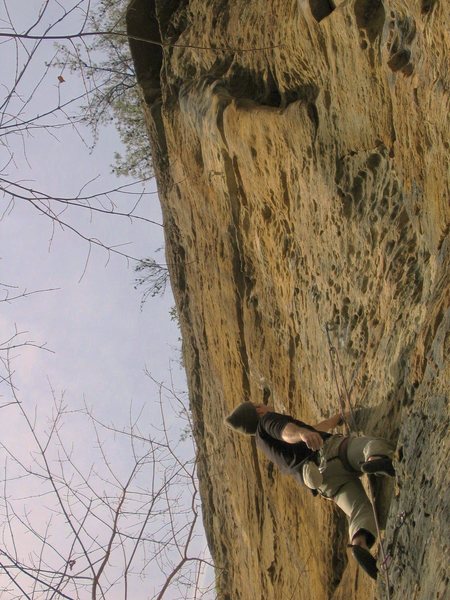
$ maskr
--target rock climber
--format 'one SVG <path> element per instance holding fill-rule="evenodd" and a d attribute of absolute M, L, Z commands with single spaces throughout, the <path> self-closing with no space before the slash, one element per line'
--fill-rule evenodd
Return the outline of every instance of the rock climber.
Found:
<path fill-rule="evenodd" d="M 313 426 L 309 425 L 290 416 L 277 413 L 267 406 L 246 401 L 240 404 L 225 420 L 226 424 L 237 432 L 255 436 L 257 447 L 284 472 L 292 475 L 301 483 L 312 489 L 314 494 L 332 500 L 347 515 L 351 551 L 354 558 L 370 577 L 376 580 L 378 571 L 376 560 L 370 551 L 376 539 L 376 525 L 372 505 L 360 480 L 362 473 L 393 477 L 395 473 L 392 462 L 393 444 L 381 438 L 361 436 L 346 436 L 328 433 L 332 429 L 345 423 L 342 416 L 337 414 Z"/>

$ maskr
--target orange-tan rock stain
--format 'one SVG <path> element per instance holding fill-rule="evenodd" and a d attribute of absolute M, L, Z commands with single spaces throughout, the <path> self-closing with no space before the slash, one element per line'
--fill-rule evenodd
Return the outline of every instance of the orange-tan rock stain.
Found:
<path fill-rule="evenodd" d="M 164 3 L 134 0 L 127 14 L 131 46 L 142 91 L 165 225 L 167 256 L 182 329 L 184 356 L 199 453 L 199 471 L 205 526 L 217 569 L 218 598 L 225 600 L 328 600 L 387 598 L 382 579 L 375 585 L 346 558 L 346 520 L 329 502 L 314 497 L 272 468 L 248 439 L 239 437 L 223 426 L 223 417 L 243 399 L 268 402 L 313 424 L 339 409 L 324 328 L 329 322 L 353 399 L 358 408 L 358 426 L 368 433 L 385 436 L 397 443 L 397 483 L 380 488 L 379 508 L 385 528 L 385 546 L 392 556 L 389 572 L 392 600 L 448 598 L 448 519 L 449 265 L 449 203 L 448 182 L 449 130 L 448 12 L 443 1 L 361 0 L 334 3 L 317 0 L 174 0 Z"/>

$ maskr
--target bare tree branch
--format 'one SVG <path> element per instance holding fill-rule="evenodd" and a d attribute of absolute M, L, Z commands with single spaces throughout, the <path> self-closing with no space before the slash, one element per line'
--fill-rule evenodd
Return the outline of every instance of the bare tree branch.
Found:
<path fill-rule="evenodd" d="M 150 425 L 143 407 L 137 414 L 130 408 L 128 425 L 104 423 L 87 406 L 77 411 L 50 385 L 49 399 L 40 397 L 37 391 L 28 396 L 17 387 L 17 367 L 26 350 L 49 350 L 45 343 L 34 342 L 28 333 L 15 325 L 0 344 L 1 413 L 13 424 L 15 436 L 4 435 L 0 443 L 0 458 L 3 462 L 0 535 L 0 570 L 2 599 L 25 598 L 52 600 L 60 598 L 130 598 L 137 580 L 156 581 L 154 589 L 145 589 L 149 597 L 156 591 L 160 599 L 170 590 L 183 585 L 185 598 L 203 595 L 200 572 L 205 567 L 214 568 L 196 542 L 200 529 L 195 452 L 189 432 L 191 425 L 185 399 L 170 386 L 154 381 L 157 391 Z M 124 30 L 123 9 L 109 17 L 98 11 L 99 3 L 88 0 L 43 0 L 35 12 L 31 6 L 27 24 L 19 24 L 15 3 L 3 0 L 0 45 L 8 54 L 0 101 L 0 143 L 7 153 L 0 170 L 1 218 L 5 224 L 14 210 L 25 206 L 50 221 L 49 248 L 61 230 L 84 242 L 87 254 L 84 271 L 95 248 L 133 261 L 145 287 L 161 292 L 168 281 L 168 268 L 149 258 L 142 260 L 122 245 L 108 241 L 90 226 L 113 216 L 143 226 L 163 226 L 143 214 L 142 200 L 155 193 L 140 188 L 147 180 L 96 191 L 100 186 L 96 177 L 77 185 L 77 189 L 54 193 L 23 174 L 34 167 L 27 143 L 39 134 L 44 141 L 58 142 L 68 127 L 87 150 L 86 125 L 90 126 L 95 143 L 100 126 L 121 115 L 111 117 L 111 105 L 119 106 L 127 98 L 128 119 L 122 132 L 135 151 L 133 127 L 143 130 L 139 97 Z M 0 282 L 0 302 L 6 310 L 8 304 L 29 301 L 56 288 L 31 289 Z M 138 172 L 149 168 L 144 144 L 133 168 Z M 72 75 L 77 86 L 71 97 L 67 96 Z M 116 169 L 117 174 L 128 167 L 124 158 Z M 220 53 L 231 49 L 199 48 Z M 141 40 L 166 48 L 170 44 Z"/>

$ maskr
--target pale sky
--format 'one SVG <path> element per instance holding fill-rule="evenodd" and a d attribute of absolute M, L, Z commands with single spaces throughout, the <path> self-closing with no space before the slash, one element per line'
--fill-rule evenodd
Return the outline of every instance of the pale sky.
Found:
<path fill-rule="evenodd" d="M 142 312 L 139 307 L 143 290 L 135 290 L 133 265 L 122 258 L 93 247 L 85 270 L 90 245 L 69 231 L 53 230 L 51 221 L 25 202 L 17 200 L 13 209 L 6 213 L 0 223 L 0 282 L 30 291 L 45 288 L 59 288 L 58 291 L 37 295 L 1 306 L 2 329 L 17 324 L 18 330 L 30 332 L 28 338 L 47 345 L 55 354 L 31 350 L 21 353 L 27 362 L 26 373 L 18 373 L 22 394 L 35 394 L 38 381 L 49 376 L 56 389 L 64 389 L 74 401 L 85 396 L 88 401 L 107 411 L 145 398 L 148 393 L 148 379 L 143 372 L 145 366 L 159 379 L 167 381 L 169 364 L 173 367 L 178 385 L 185 390 L 184 375 L 173 361 L 178 358 L 179 334 L 176 324 L 170 320 L 169 311 L 174 302 L 169 288 L 163 298 L 149 299 Z M 55 132 L 57 139 L 39 130 L 26 137 L 5 140 L 14 152 L 14 162 L 3 168 L 9 158 L 6 149 L 0 147 L 0 161 L 4 177 L 47 193 L 64 196 L 75 195 L 84 183 L 96 178 L 84 193 L 111 188 L 128 183 L 124 178 L 117 178 L 110 174 L 114 151 L 120 149 L 120 142 L 114 129 L 102 130 L 99 142 L 92 153 L 72 130 L 66 129 Z M 128 254 L 138 257 L 152 256 L 161 262 L 165 262 L 164 251 L 156 251 L 164 246 L 162 227 L 140 222 L 131 223 L 127 218 L 93 215 L 75 209 L 63 216 L 78 230 L 107 244 L 128 244 L 122 248 Z M 66 75 L 66 82 L 59 86 L 53 70 L 40 87 L 33 111 L 41 112 L 56 104 L 59 92 L 64 100 L 76 94 L 79 84 L 75 76 Z M 138 213 L 161 224 L 161 212 L 153 181 L 145 188 L 151 193 L 142 199 Z M 19 17 L 24 11 L 30 19 L 30 4 L 39 7 L 43 2 L 22 0 L 9 9 Z M 48 43 L 33 65 L 33 76 L 37 79 L 46 59 L 46 49 L 53 53 L 53 44 Z M 7 52 L 13 48 L 2 45 L 2 68 L 14 62 Z M 87 141 L 91 141 L 89 132 L 80 128 Z M 3 198 L 2 214 L 8 199 Z"/>
<path fill-rule="evenodd" d="M 53 230 L 51 221 L 26 202 L 17 200 L 11 208 L 5 195 L 1 196 L 0 244 L 0 284 L 11 286 L 10 293 L 53 288 L 58 290 L 0 303 L 1 343 L 11 337 L 16 329 L 25 333 L 21 339 L 47 345 L 51 353 L 35 348 L 21 348 L 14 352 L 14 379 L 20 401 L 32 412 L 36 409 L 38 427 L 43 432 L 48 425 L 52 405 L 51 386 L 59 398 L 63 392 L 66 405 L 73 411 L 88 404 L 100 420 L 120 427 L 127 426 L 131 405 L 135 415 L 143 407 L 142 420 L 158 425 L 158 391 L 144 372 L 146 368 L 157 379 L 170 387 L 172 378 L 178 391 L 186 391 L 185 375 L 179 363 L 180 354 L 179 331 L 168 313 L 174 302 L 169 287 L 163 298 L 149 298 L 142 312 L 139 306 L 143 290 L 135 290 L 133 266 L 123 258 L 92 247 L 88 262 L 89 245 L 69 231 Z M 110 174 L 114 151 L 120 150 L 120 142 L 114 129 L 104 130 L 92 154 L 77 133 L 70 129 L 59 129 L 54 136 L 37 130 L 30 135 L 1 138 L 9 147 L 0 146 L 0 176 L 52 195 L 74 196 L 86 182 L 95 179 L 85 192 L 114 188 L 127 182 Z M 122 248 L 129 255 L 142 258 L 150 256 L 164 263 L 162 227 L 118 217 L 91 215 L 75 210 L 64 215 L 78 230 L 107 244 L 128 244 Z M 76 94 L 80 84 L 75 75 L 65 74 L 65 83 L 59 85 L 56 71 L 51 70 L 22 116 L 44 112 L 57 103 L 59 93 L 63 100 Z M 23 421 L 14 406 L 0 409 L 1 442 L 25 457 L 30 443 L 23 427 Z M 91 433 L 81 421 L 68 421 L 67 432 L 81 461 L 90 462 L 90 448 L 96 445 Z M 10 87 L 16 64 L 14 43 L 1 43 L 0 48 L 0 94 L 2 98 Z M 40 0 L 15 0 L 6 5 L 18 30 L 23 30 L 43 4 Z M 18 93 L 24 95 L 37 81 L 54 51 L 52 43 L 46 42 L 33 61 Z M 154 182 L 150 182 L 137 213 L 161 223 L 161 213 Z M 127 450 L 120 438 L 108 450 L 119 472 L 127 472 Z M 177 442 L 184 425 L 178 425 L 176 410 L 168 410 L 169 428 Z M 140 600 L 150 596 L 150 582 L 132 597 Z M 0 405 L 11 399 L 4 382 L 0 387 Z M 5 6 L 0 7 L 1 31 L 7 30 Z M 89 131 L 79 130 L 89 144 Z M 56 0 L 51 6 L 58 10 Z M 165 596 L 168 600 L 179 595 Z"/>

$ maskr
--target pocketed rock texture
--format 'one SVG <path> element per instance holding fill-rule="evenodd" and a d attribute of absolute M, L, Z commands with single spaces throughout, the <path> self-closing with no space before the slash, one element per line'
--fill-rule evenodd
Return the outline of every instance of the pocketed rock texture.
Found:
<path fill-rule="evenodd" d="M 450 354 L 448 184 L 449 126 L 448 4 L 442 0 L 351 0 L 334 4 L 326 0 L 132 0 L 128 13 L 130 41 L 143 98 L 165 224 L 167 256 L 183 334 L 184 354 L 199 454 L 199 473 L 206 531 L 217 569 L 217 596 L 222 600 L 334 600 L 388 598 L 383 578 L 375 584 L 347 558 L 346 520 L 328 501 L 315 497 L 271 466 L 256 450 L 254 442 L 225 428 L 222 420 L 242 399 L 264 402 L 313 424 L 338 410 L 338 397 L 331 369 L 325 327 L 328 323 L 357 412 L 358 426 L 367 433 L 384 436 L 397 443 L 396 483 L 383 482 L 378 495 L 390 565 L 391 600 L 449 598 L 448 358 Z"/>

